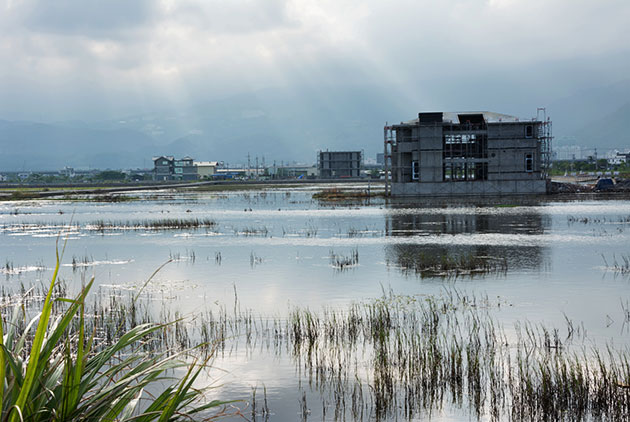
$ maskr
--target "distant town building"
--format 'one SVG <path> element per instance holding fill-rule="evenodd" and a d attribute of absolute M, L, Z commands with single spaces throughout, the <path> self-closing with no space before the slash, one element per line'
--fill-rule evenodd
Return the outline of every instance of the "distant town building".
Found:
<path fill-rule="evenodd" d="M 154 180 L 158 181 L 162 181 L 171 180 L 174 173 L 174 166 L 173 168 L 174 156 L 159 156 L 157 157 L 153 157 L 154 167 L 153 173 Z"/>
<path fill-rule="evenodd" d="M 360 174 L 362 166 L 362 151 L 319 151 L 317 157 L 317 167 L 320 178 L 358 178 L 362 174 Z"/>
<path fill-rule="evenodd" d="M 444 196 L 530 194 L 545 193 L 547 189 L 547 172 L 549 164 L 551 136 L 551 123 L 544 115 L 544 109 L 540 109 L 542 117 L 524 121 L 512 116 L 490 112 L 441 112 L 419 113 L 418 118 L 407 122 L 385 127 L 384 149 L 386 168 L 386 188 L 392 196 Z M 391 169 L 391 185 L 388 179 L 389 173 Z"/>
<path fill-rule="evenodd" d="M 310 165 L 285 165 L 281 166 L 274 166 L 269 168 L 269 173 L 272 178 L 277 179 L 296 179 L 313 178 L 317 176 L 318 172 L 317 167 Z"/>
<path fill-rule="evenodd" d="M 176 159 L 172 156 L 160 156 L 156 157 L 153 157 L 154 167 L 153 173 L 154 180 L 161 181 L 175 180 L 190 181 L 197 180 L 197 169 L 193 163 L 193 159 L 187 156 L 180 159 Z"/>
<path fill-rule="evenodd" d="M 61 171 L 60 169 L 60 174 L 69 178 L 74 178 L 76 175 L 74 168 L 72 167 L 65 166 Z"/>
<path fill-rule="evenodd" d="M 219 168 L 216 173 L 213 177 L 217 179 L 243 179 L 247 178 L 250 173 L 249 169 L 241 168 L 235 168 L 225 167 L 223 168 Z"/>
<path fill-rule="evenodd" d="M 626 151 L 627 152 L 620 152 L 616 150 L 612 152 L 607 156 L 607 163 L 610 165 L 618 165 L 625 164 L 629 162 L 630 162 L 630 152 Z"/>
<path fill-rule="evenodd" d="M 202 161 L 200 162 L 194 162 L 194 166 L 196 167 L 197 171 L 197 175 L 199 179 L 207 178 L 211 178 L 213 176 L 217 173 L 217 167 L 219 166 L 218 162 L 214 161 Z"/>

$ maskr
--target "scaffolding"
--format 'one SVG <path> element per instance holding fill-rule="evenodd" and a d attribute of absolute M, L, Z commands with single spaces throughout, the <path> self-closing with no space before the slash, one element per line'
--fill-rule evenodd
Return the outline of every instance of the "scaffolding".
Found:
<path fill-rule="evenodd" d="M 538 138 L 540 142 L 541 152 L 541 171 L 544 179 L 548 179 L 551 165 L 552 147 L 552 142 L 553 138 L 552 133 L 552 123 L 546 112 L 546 108 L 540 107 L 537 110 L 536 120 L 541 123 L 538 135 Z"/>
<path fill-rule="evenodd" d="M 385 197 L 391 196 L 390 181 L 390 169 L 392 150 L 393 145 L 395 141 L 395 137 L 392 126 L 391 128 L 386 121 L 384 128 L 384 156 L 383 158 L 384 162 L 385 184 Z"/>

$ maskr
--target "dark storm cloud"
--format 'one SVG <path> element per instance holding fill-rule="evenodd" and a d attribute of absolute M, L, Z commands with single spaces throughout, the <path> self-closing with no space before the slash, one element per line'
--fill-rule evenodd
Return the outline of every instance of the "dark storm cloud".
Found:
<path fill-rule="evenodd" d="M 0 102 L 0 115 L 19 110 L 25 118 L 33 111 L 69 113 L 101 108 L 130 110 L 142 103 L 150 107 L 158 101 L 202 101 L 215 95 L 230 96 L 234 91 L 252 93 L 259 89 L 280 86 L 298 92 L 306 86 L 358 83 L 379 85 L 419 108 L 500 107 L 511 104 L 529 109 L 550 99 L 568 95 L 585 85 L 603 85 L 626 78 L 630 71 L 630 24 L 630 2 L 623 0 L 440 0 L 353 1 L 349 0 L 111 0 L 0 0 L 0 97 L 18 99 L 12 102 Z"/>
<path fill-rule="evenodd" d="M 108 1 L 92 0 L 28 0 L 16 5 L 14 14 L 28 30 L 36 32 L 93 38 L 104 38 L 115 39 L 132 35 L 136 36 L 143 31 L 172 23 L 185 24 L 212 33 L 246 33 L 267 30 L 291 24 L 286 12 L 286 0 L 260 0 L 206 1 L 202 2 L 187 0 L 164 2 L 149 0 L 112 0 Z"/>
<path fill-rule="evenodd" d="M 94 0 L 28 0 L 18 6 L 17 14 L 23 21 L 25 27 L 32 31 L 56 34 L 115 38 L 124 32 L 141 28 L 153 22 L 159 16 L 155 6 L 157 2 L 150 0 L 110 0 L 106 1 Z"/>

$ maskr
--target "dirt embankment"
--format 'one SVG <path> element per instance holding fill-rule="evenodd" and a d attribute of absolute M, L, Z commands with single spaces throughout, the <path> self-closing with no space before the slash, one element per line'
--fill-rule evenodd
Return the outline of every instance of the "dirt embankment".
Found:
<path fill-rule="evenodd" d="M 630 193 L 630 180 L 620 179 L 615 182 L 612 186 L 607 186 L 604 188 L 598 189 L 597 183 L 590 183 L 586 184 L 582 183 L 574 183 L 555 181 L 551 181 L 551 186 L 550 193 L 589 193 L 593 192 L 598 193 L 600 192 L 611 193 L 617 192 L 622 193 Z"/>

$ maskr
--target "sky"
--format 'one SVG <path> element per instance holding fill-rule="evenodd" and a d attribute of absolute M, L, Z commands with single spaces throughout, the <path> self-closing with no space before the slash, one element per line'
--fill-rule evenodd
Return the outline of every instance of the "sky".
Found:
<path fill-rule="evenodd" d="M 619 82 L 630 76 L 630 0 L 399 0 L 385 1 L 307 0 L 134 0 L 0 0 L 0 119 L 50 120 L 99 120 L 200 103 L 205 101 L 274 88 L 299 91 L 302 87 L 377 86 L 418 107 L 455 110 L 476 109 L 479 104 L 507 112 L 569 96 L 582 89 Z"/>

